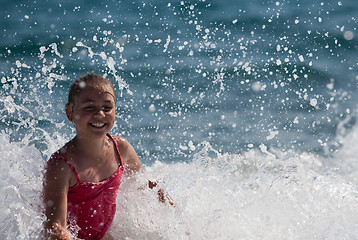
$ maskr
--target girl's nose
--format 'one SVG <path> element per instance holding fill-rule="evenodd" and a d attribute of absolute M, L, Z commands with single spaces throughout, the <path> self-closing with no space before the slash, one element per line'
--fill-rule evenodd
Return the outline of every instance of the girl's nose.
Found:
<path fill-rule="evenodd" d="M 101 116 L 105 116 L 104 111 L 102 108 L 100 108 L 96 111 L 95 115 Z"/>

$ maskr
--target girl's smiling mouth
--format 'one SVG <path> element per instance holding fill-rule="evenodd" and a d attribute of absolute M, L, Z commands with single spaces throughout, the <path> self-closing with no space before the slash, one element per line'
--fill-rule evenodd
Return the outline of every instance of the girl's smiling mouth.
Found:
<path fill-rule="evenodd" d="M 90 123 L 90 125 L 95 127 L 100 128 L 106 125 L 104 124 L 106 123 Z"/>

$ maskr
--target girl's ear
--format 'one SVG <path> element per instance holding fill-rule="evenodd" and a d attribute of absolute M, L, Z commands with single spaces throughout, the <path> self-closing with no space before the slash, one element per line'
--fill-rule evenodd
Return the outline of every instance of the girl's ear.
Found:
<path fill-rule="evenodd" d="M 73 109 L 71 105 L 70 104 L 66 104 L 65 107 L 66 117 L 67 115 L 68 120 L 72 122 L 73 118 L 72 113 Z"/>

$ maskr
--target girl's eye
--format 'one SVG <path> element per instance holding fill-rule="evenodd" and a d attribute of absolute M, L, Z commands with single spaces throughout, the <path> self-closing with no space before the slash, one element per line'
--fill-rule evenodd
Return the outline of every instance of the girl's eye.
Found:
<path fill-rule="evenodd" d="M 108 112 L 112 110 L 114 108 L 110 106 L 105 106 L 101 108 L 103 109 L 102 110 L 106 112 Z"/>
<path fill-rule="evenodd" d="M 92 111 L 96 108 L 90 106 L 89 107 L 85 107 L 84 110 L 87 111 Z"/>

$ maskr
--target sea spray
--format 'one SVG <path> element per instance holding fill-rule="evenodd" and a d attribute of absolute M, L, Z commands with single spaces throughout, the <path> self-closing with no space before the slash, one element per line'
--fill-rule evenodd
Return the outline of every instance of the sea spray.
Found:
<path fill-rule="evenodd" d="M 115 88 L 119 90 L 128 86 L 131 91 L 123 91 L 118 99 L 118 119 L 112 134 L 125 136 L 136 150 L 147 170 L 133 179 L 124 181 L 119 193 L 117 214 L 111 230 L 118 239 L 304 239 L 357 239 L 357 132 L 356 121 L 352 121 L 345 134 L 336 133 L 357 108 L 357 66 L 356 62 L 357 28 L 357 5 L 355 0 L 345 0 L 337 2 L 309 1 L 298 3 L 294 1 L 267 2 L 233 1 L 202 1 L 195 2 L 181 1 L 161 4 L 137 2 L 99 1 L 88 4 L 73 2 L 62 3 L 23 1 L 20 5 L 14 1 L 3 4 L 2 20 L 0 105 L 1 192 L 0 239 L 36 239 L 41 229 L 42 216 L 39 198 L 42 182 L 39 170 L 50 155 L 73 136 L 74 132 L 63 111 L 70 82 L 85 73 L 95 71 L 116 80 Z M 146 188 L 147 179 L 159 180 L 159 186 L 167 190 L 176 203 L 176 207 L 158 203 L 156 191 Z"/>
<path fill-rule="evenodd" d="M 345 179 L 341 172 L 326 166 L 323 158 L 309 153 L 286 152 L 269 148 L 263 153 L 259 148 L 235 154 L 218 152 L 207 143 L 197 146 L 197 152 L 189 162 L 165 163 L 158 160 L 152 165 L 146 166 L 144 171 L 131 178 L 124 178 L 118 194 L 117 212 L 110 232 L 119 239 L 299 239 L 352 239 L 358 236 L 358 193 L 356 184 Z M 41 204 L 42 176 L 45 161 L 38 150 L 21 142 L 9 142 L 8 135 L 2 134 L 0 151 L 2 156 L 1 167 L 3 171 L 1 178 L 1 215 L 0 230 L 2 239 L 32 239 L 41 238 L 43 217 Z M 158 202 L 157 191 L 161 187 L 174 199 L 175 206 Z M 158 187 L 152 190 L 147 187 L 148 180 L 158 181 Z"/>
<path fill-rule="evenodd" d="M 353 125 L 356 121 L 358 114 L 357 110 L 353 115 L 348 117 L 343 121 L 339 125 L 337 131 L 337 137 L 336 144 L 339 144 L 341 147 L 333 156 L 330 160 L 330 163 L 340 171 L 347 181 L 351 181 L 356 185 L 358 185 L 358 160 L 357 156 L 358 142 L 358 129 L 357 125 Z"/>
<path fill-rule="evenodd" d="M 8 135 L 0 134 L 0 153 L 1 157 L 0 166 L 2 173 L 0 179 L 0 204 L 1 208 L 0 221 L 0 239 L 40 239 L 42 229 L 42 225 L 44 218 L 42 212 L 41 201 L 42 181 L 44 162 L 40 153 L 37 149 L 32 146 L 27 146 L 22 143 L 10 143 Z"/>
<path fill-rule="evenodd" d="M 321 159 L 313 154 L 305 153 L 284 152 L 276 150 L 270 150 L 264 153 L 257 149 L 237 154 L 220 154 L 205 143 L 200 152 L 196 154 L 191 162 L 167 164 L 158 161 L 134 179 L 124 182 L 120 189 L 116 220 L 113 227 L 114 236 L 124 236 L 130 239 L 284 239 L 351 239 L 358 236 L 357 224 L 358 220 L 358 195 L 357 186 L 348 182 L 337 172 L 324 166 Z M 161 184 L 172 197 L 176 203 L 175 207 L 159 203 L 156 198 L 156 192 L 145 187 L 147 179 L 160 179 Z"/>

